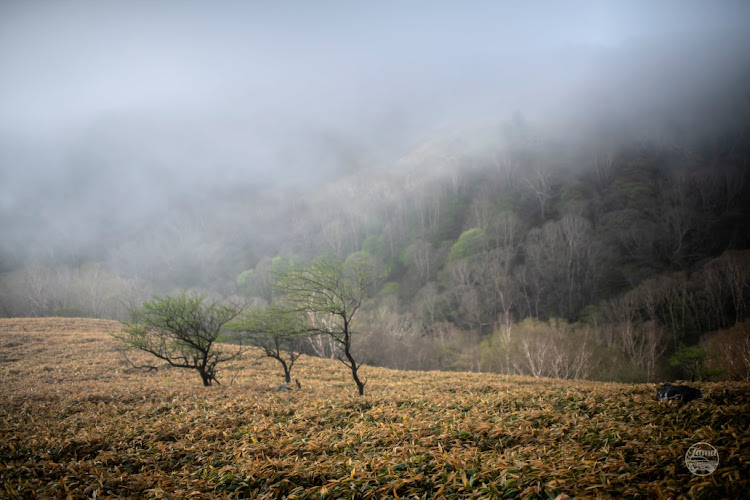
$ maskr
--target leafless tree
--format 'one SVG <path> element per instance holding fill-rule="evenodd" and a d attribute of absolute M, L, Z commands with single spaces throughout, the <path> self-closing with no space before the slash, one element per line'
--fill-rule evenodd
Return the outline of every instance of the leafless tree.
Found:
<path fill-rule="evenodd" d="M 494 209 L 494 203 L 493 196 L 489 189 L 486 185 L 481 185 L 477 193 L 473 198 L 470 209 L 471 215 L 471 227 L 478 227 L 487 232 Z"/>
<path fill-rule="evenodd" d="M 500 213 L 491 219 L 488 230 L 486 232 L 493 242 L 495 247 L 504 249 L 508 257 L 508 262 L 512 261 L 519 252 L 523 244 L 523 229 L 521 221 L 517 214 L 511 211 L 505 211 Z"/>
<path fill-rule="evenodd" d="M 716 323 L 718 327 L 728 326 L 725 319 L 727 303 L 731 304 L 733 315 L 732 322 L 737 323 L 743 320 L 748 313 L 747 308 L 747 303 L 750 296 L 750 251 L 729 251 L 706 265 L 701 271 L 702 282 L 717 319 Z"/>
<path fill-rule="evenodd" d="M 370 358 L 376 360 L 379 365 L 402 370 L 413 369 L 423 369 L 426 360 L 422 342 L 424 338 L 422 326 L 410 313 L 400 314 L 387 307 L 381 307 L 368 314 L 366 322 L 366 332 L 362 342 Z"/>
<path fill-rule="evenodd" d="M 611 148 L 597 153 L 594 158 L 594 170 L 596 186 L 600 191 L 607 187 L 612 181 L 614 177 L 614 165 L 615 161 L 614 150 Z"/>
<path fill-rule="evenodd" d="M 437 286 L 435 282 L 429 282 L 420 289 L 416 296 L 414 304 L 416 309 L 415 312 L 428 326 L 445 320 L 440 307 L 440 294 Z"/>
<path fill-rule="evenodd" d="M 594 293 L 595 275 L 602 256 L 598 245 L 592 236 L 590 225 L 584 218 L 573 214 L 567 214 L 559 221 L 549 221 L 540 229 L 532 230 L 529 234 L 525 245 L 526 261 L 534 279 L 539 283 L 548 283 L 545 287 L 550 296 L 555 298 L 555 314 L 569 318 L 580 306 L 589 303 Z"/>
<path fill-rule="evenodd" d="M 409 264 L 414 266 L 417 272 L 422 284 L 429 281 L 431 269 L 431 261 L 434 257 L 435 250 L 430 243 L 421 239 L 420 239 L 408 246 L 405 252 L 405 257 Z"/>
<path fill-rule="evenodd" d="M 642 321 L 639 312 L 642 305 L 641 296 L 631 292 L 608 300 L 605 305 L 606 314 L 609 321 L 608 327 L 615 333 L 615 337 L 623 352 L 630 361 L 644 373 L 648 380 L 652 380 L 655 374 L 659 358 L 666 350 L 663 333 L 657 322 L 653 320 Z"/>
<path fill-rule="evenodd" d="M 512 350 L 509 359 L 515 372 L 536 377 L 547 377 L 568 379 L 575 378 L 586 378 L 594 367 L 593 358 L 594 348 L 593 335 L 590 329 L 577 331 L 564 320 L 553 319 L 548 322 L 528 318 L 510 329 L 508 335 L 509 342 L 505 344 Z"/>
<path fill-rule="evenodd" d="M 539 203 L 540 209 L 541 219 L 546 220 L 546 214 L 548 205 L 552 197 L 552 175 L 551 170 L 538 166 L 530 169 L 524 177 L 524 180 L 536 197 Z"/>

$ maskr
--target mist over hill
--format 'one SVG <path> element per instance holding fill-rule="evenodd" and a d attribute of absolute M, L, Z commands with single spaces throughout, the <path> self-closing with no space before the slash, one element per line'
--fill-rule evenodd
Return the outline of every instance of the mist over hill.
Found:
<path fill-rule="evenodd" d="M 500 325 L 560 318 L 572 324 L 614 323 L 613 302 L 677 282 L 688 301 L 678 322 L 667 299 L 652 310 L 637 300 L 630 322 L 661 325 L 657 344 L 665 346 L 647 368 L 634 352 L 621 354 L 645 378 L 683 343 L 696 344 L 704 333 L 742 323 L 747 313 L 748 281 L 739 284 L 739 301 L 709 286 L 709 269 L 746 264 L 750 210 L 747 165 L 750 149 L 750 9 L 745 2 L 662 2 L 583 2 L 573 8 L 534 2 L 527 7 L 480 4 L 460 9 L 440 4 L 353 6 L 336 2 L 288 7 L 166 2 L 154 7 L 136 2 L 126 6 L 4 4 L 1 8 L 0 80 L 0 315 L 37 316 L 64 312 L 103 317 L 125 318 L 128 308 L 151 295 L 189 288 L 261 302 L 273 300 L 268 280 L 274 265 L 329 254 L 342 258 L 364 253 L 392 270 L 387 283 L 369 304 L 371 330 L 404 328 L 416 337 L 411 348 L 437 361 L 447 342 L 466 358 L 418 366 L 391 353 L 373 363 L 429 368 L 514 370 L 482 359 Z M 598 339 L 600 349 L 613 350 L 619 341 Z"/>

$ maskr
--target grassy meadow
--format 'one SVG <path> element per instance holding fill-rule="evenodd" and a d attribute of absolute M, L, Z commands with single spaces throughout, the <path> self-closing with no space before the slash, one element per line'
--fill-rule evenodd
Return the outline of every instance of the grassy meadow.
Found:
<path fill-rule="evenodd" d="M 655 401 L 656 384 L 622 384 L 542 379 L 474 373 L 406 372 L 364 366 L 361 373 L 368 380 L 363 397 L 356 396 L 356 388 L 342 363 L 302 356 L 292 374 L 302 382 L 302 390 L 276 391 L 282 380 L 278 364 L 252 353 L 219 372 L 220 386 L 203 388 L 198 372 L 168 368 L 156 359 L 139 358 L 159 366 L 157 371 L 130 370 L 108 333 L 120 329 L 118 322 L 65 318 L 0 319 L 0 496 L 12 498 L 488 498 L 636 498 L 742 498 L 750 491 L 750 383 L 699 383 L 705 398 L 683 405 Z M 683 459 L 688 448 L 700 440 L 710 443 L 719 451 L 719 468 L 707 477 L 692 476 Z"/>

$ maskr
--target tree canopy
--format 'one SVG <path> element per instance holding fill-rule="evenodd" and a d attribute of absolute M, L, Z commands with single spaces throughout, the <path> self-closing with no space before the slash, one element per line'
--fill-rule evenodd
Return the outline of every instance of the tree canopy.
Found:
<path fill-rule="evenodd" d="M 234 305 L 222 304 L 203 295 L 192 295 L 182 292 L 175 296 L 156 297 L 130 310 L 130 321 L 125 323 L 122 332 L 113 336 L 127 347 L 138 349 L 153 355 L 174 367 L 198 370 L 204 386 L 211 386 L 214 382 L 219 383 L 217 377 L 217 365 L 236 358 L 241 355 L 242 349 L 235 346 L 229 347 L 219 345 L 223 327 L 239 315 L 242 309 Z"/>
<path fill-rule="evenodd" d="M 279 304 L 274 304 L 263 308 L 254 308 L 247 311 L 228 325 L 231 330 L 242 332 L 242 338 L 246 338 L 251 345 L 258 347 L 262 350 L 263 356 L 276 359 L 282 366 L 286 383 L 291 382 L 291 372 L 295 362 L 301 354 L 302 343 L 310 334 L 309 328 L 305 326 L 303 318 L 299 312 Z"/>
<path fill-rule="evenodd" d="M 293 267 L 279 273 L 276 288 L 297 311 L 325 315 L 324 320 L 314 321 L 310 328 L 319 334 L 331 337 L 340 349 L 338 359 L 350 369 L 360 395 L 364 393 L 365 382 L 360 379 L 358 371 L 362 364 L 357 358 L 353 349 L 355 332 L 353 322 L 371 288 L 384 277 L 385 273 L 377 273 L 373 264 L 365 259 L 356 259 L 345 262 L 333 257 L 324 257 L 315 260 L 303 267 Z"/>

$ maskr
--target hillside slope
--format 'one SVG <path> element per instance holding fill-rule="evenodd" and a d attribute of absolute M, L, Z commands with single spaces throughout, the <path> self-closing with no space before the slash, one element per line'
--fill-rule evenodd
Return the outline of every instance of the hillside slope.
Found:
<path fill-rule="evenodd" d="M 11 497 L 165 496 L 288 498 L 359 498 L 443 496 L 456 498 L 486 496 L 535 498 L 562 494 L 592 497 L 654 497 L 739 498 L 750 489 L 750 383 L 703 383 L 704 399 L 682 406 L 654 401 L 656 384 L 610 384 L 469 373 L 409 372 L 363 367 L 363 375 L 369 379 L 364 397 L 356 397 L 354 387 L 340 362 L 304 357 L 294 369 L 304 388 L 283 394 L 274 390 L 282 380 L 276 365 L 251 355 L 220 372 L 221 387 L 203 388 L 197 373 L 161 367 L 151 372 L 129 370 L 108 333 L 118 330 L 118 322 L 61 318 L 0 320 L 0 433 L 0 479 L 4 493 Z M 707 478 L 690 474 L 683 460 L 688 447 L 701 440 L 710 443 L 719 451 L 720 467 Z"/>

